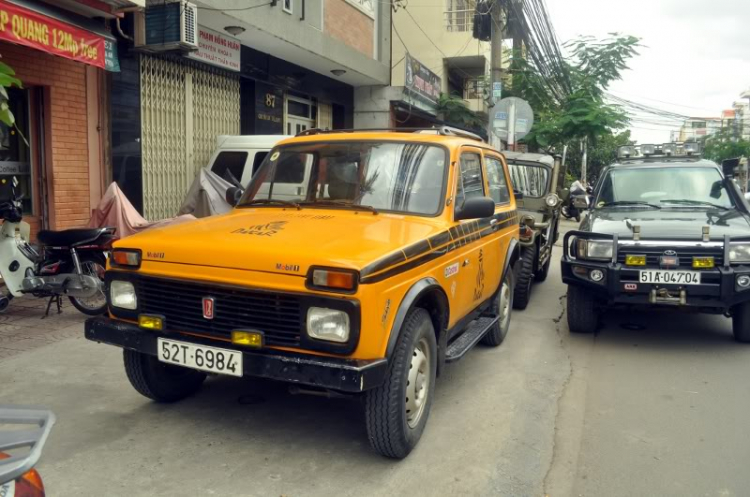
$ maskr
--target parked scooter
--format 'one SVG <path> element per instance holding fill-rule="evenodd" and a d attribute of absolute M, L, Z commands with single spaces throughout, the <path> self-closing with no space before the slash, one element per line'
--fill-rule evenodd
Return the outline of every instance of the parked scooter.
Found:
<path fill-rule="evenodd" d="M 13 406 L 0 406 L 0 465 L 0 497 L 45 497 L 44 486 L 38 472 L 34 468 L 40 458 L 43 447 L 55 422 L 55 416 L 50 410 L 27 408 Z"/>
<path fill-rule="evenodd" d="M 114 237 L 115 228 L 77 229 L 62 231 L 40 231 L 37 237 L 42 246 L 42 253 L 37 252 L 29 243 L 30 226 L 22 220 L 21 197 L 16 194 L 17 179 L 0 179 L 0 219 L 4 220 L 0 230 L 0 273 L 9 291 L 8 296 L 0 296 L 0 312 L 6 310 L 12 298 L 28 294 L 41 298 L 49 298 L 45 316 L 49 314 L 52 303 L 56 303 L 58 312 L 61 312 L 62 297 L 66 295 L 77 309 L 86 315 L 98 315 L 104 313 L 107 305 L 104 290 L 104 274 L 106 266 L 106 252 Z"/>
<path fill-rule="evenodd" d="M 574 201 L 576 197 L 586 196 L 592 193 L 593 189 L 590 187 L 584 187 L 580 181 L 576 180 L 571 184 L 569 197 L 567 203 L 562 207 L 561 212 L 566 219 L 570 219 L 574 218 L 576 222 L 581 222 L 581 212 L 579 208 L 575 206 Z"/>

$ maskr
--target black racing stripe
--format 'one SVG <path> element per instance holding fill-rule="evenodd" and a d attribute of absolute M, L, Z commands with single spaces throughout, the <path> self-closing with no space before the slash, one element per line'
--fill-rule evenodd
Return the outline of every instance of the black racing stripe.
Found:
<path fill-rule="evenodd" d="M 460 225 L 456 226 L 454 226 L 449 229 L 450 237 L 454 240 L 458 239 L 460 237 L 459 230 Z"/>
<path fill-rule="evenodd" d="M 406 258 L 403 253 L 401 250 L 383 258 L 363 268 L 359 277 L 364 278 L 369 275 L 386 269 L 392 266 L 400 263 L 406 261 Z"/>
<path fill-rule="evenodd" d="M 439 252 L 433 251 L 417 258 L 413 259 L 406 263 L 375 275 L 360 279 L 361 284 L 375 283 L 405 272 L 434 260 L 445 255 L 445 254 Z"/>
<path fill-rule="evenodd" d="M 433 249 L 444 245 L 450 242 L 451 239 L 450 234 L 447 230 L 443 232 L 433 236 L 429 240 L 429 244 Z"/>
<path fill-rule="evenodd" d="M 406 255 L 407 259 L 410 259 L 428 252 L 432 249 L 431 248 L 429 242 L 425 239 L 415 243 L 403 249 L 404 254 Z"/>

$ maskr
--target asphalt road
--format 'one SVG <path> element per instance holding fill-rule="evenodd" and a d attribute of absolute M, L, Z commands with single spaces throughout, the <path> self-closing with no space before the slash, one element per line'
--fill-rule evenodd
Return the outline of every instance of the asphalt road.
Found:
<path fill-rule="evenodd" d="M 509 337 L 499 349 L 478 348 L 449 367 L 437 383 L 437 394 L 427 429 L 416 451 L 399 463 L 376 456 L 367 443 L 361 406 L 356 400 L 290 395 L 283 385 L 266 381 L 211 378 L 197 396 L 173 405 L 156 405 L 137 395 L 125 378 L 119 349 L 91 343 L 72 332 L 79 324 L 57 317 L 36 323 L 33 309 L 23 309 L 15 322 L 12 309 L 0 326 L 0 354 L 0 403 L 42 404 L 53 409 L 59 417 L 39 466 L 50 496 L 232 495 L 285 496 L 374 495 L 625 496 L 748 495 L 750 476 L 744 466 L 750 458 L 750 434 L 744 427 L 750 407 L 750 396 L 743 380 L 750 375 L 750 348 L 733 343 L 729 321 L 722 317 L 623 312 L 608 314 L 598 335 L 569 336 L 563 313 L 565 290 L 555 264 L 547 282 L 534 288 L 530 310 L 514 313 Z M 43 342 L 48 329 L 55 339 Z"/>

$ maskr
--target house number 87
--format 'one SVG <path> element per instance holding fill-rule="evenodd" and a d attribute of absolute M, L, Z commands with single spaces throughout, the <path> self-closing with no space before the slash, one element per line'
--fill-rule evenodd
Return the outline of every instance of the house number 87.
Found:
<path fill-rule="evenodd" d="M 276 96 L 272 94 L 267 93 L 265 96 L 265 100 L 266 106 L 271 108 L 275 108 L 275 104 Z"/>

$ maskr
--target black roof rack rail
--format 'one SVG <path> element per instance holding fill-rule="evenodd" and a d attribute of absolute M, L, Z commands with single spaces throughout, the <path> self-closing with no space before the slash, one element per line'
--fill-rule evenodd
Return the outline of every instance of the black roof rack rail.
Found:
<path fill-rule="evenodd" d="M 363 132 L 391 132 L 412 133 L 430 131 L 445 136 L 452 136 L 468 138 L 476 141 L 485 142 L 482 137 L 474 133 L 462 129 L 449 126 L 441 126 L 437 127 L 398 128 L 377 128 L 355 129 L 345 129 L 325 130 L 317 128 L 305 129 L 295 136 L 312 136 L 320 134 L 346 133 Z"/>

